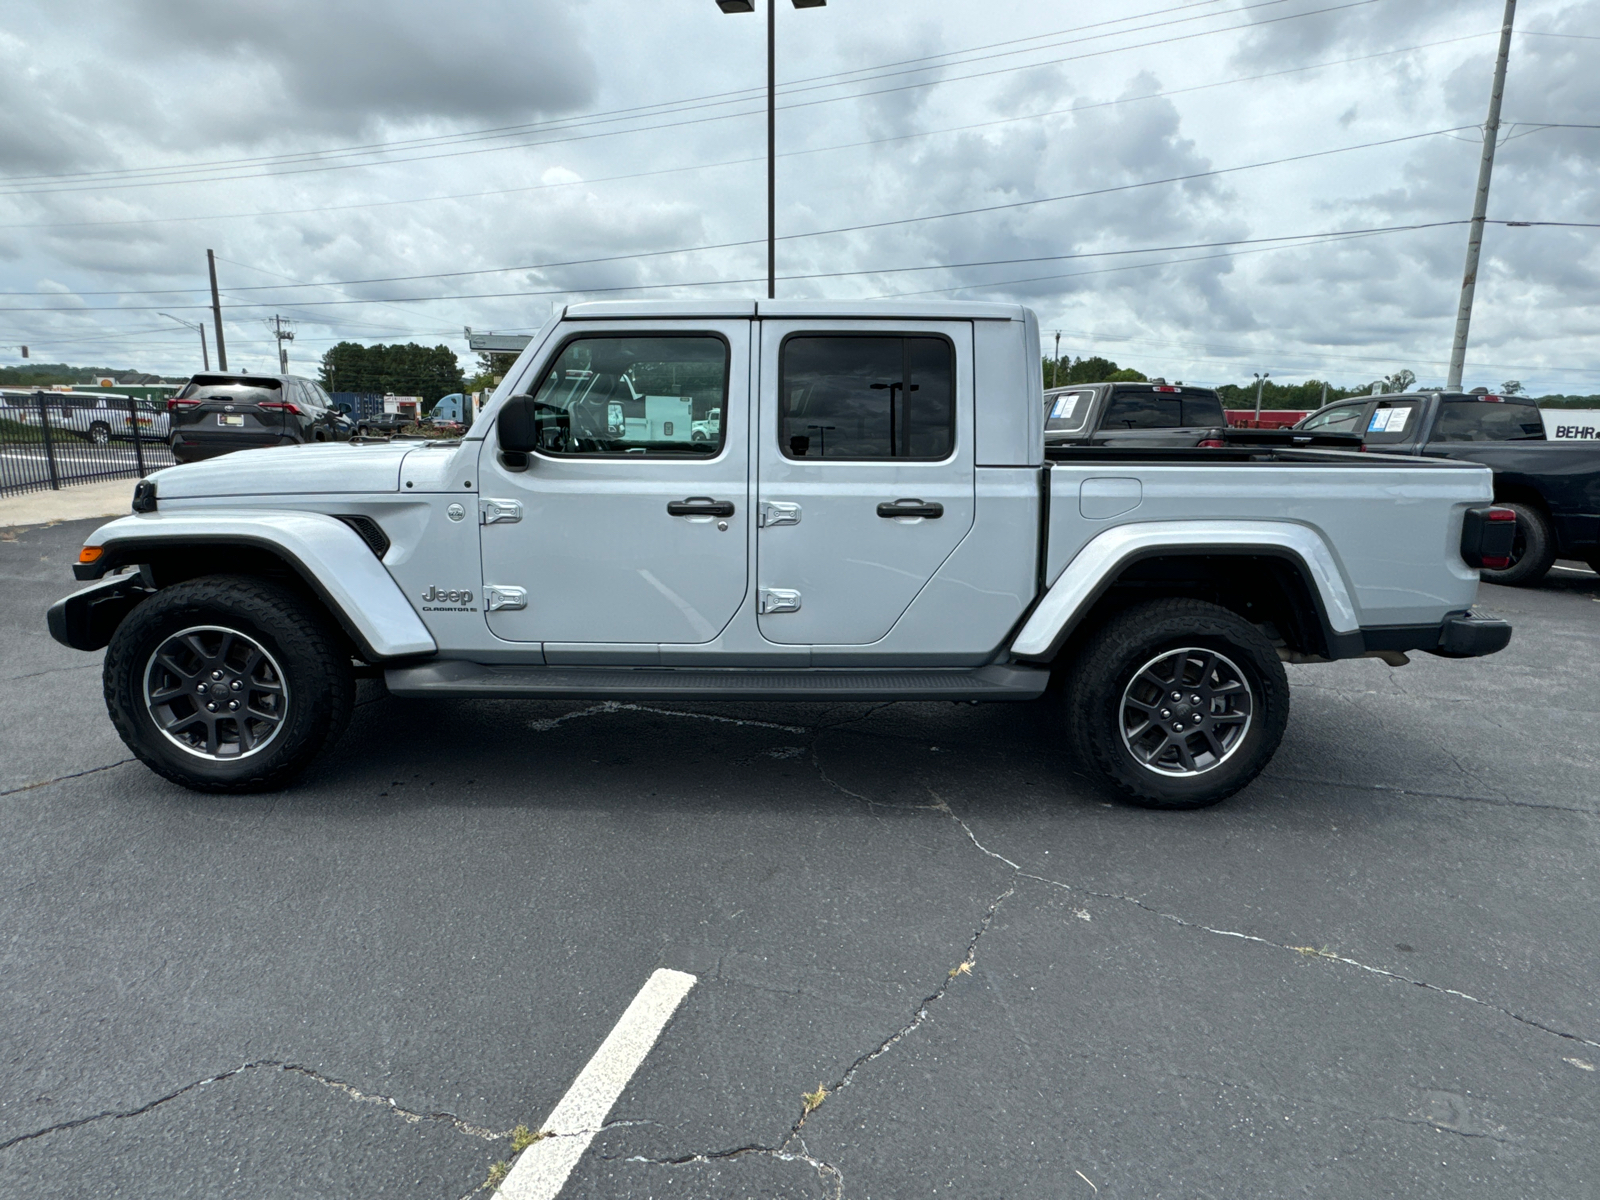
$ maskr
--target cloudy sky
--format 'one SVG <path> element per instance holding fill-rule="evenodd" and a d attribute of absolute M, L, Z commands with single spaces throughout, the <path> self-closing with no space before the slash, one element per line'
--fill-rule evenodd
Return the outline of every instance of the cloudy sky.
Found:
<path fill-rule="evenodd" d="M 263 369 L 273 362 L 272 315 L 294 320 L 291 363 L 305 371 L 335 340 L 448 342 L 470 366 L 462 327 L 528 332 L 560 304 L 583 298 L 760 295 L 764 282 L 764 16 L 721 14 L 712 0 L 368 0 L 288 0 L 253 6 L 203 0 L 9 0 L 0 29 L 0 365 L 32 358 L 180 373 L 198 368 L 196 337 L 159 313 L 208 320 L 205 249 L 217 251 L 231 366 Z M 1407 366 L 1426 384 L 1444 377 L 1503 0 L 838 0 L 802 12 L 779 0 L 779 295 L 997 298 L 1030 304 L 1063 348 L 1195 382 L 1317 378 L 1359 383 Z M 1600 0 L 1522 0 L 1512 50 L 1490 220 L 1600 222 Z M 1600 228 L 1490 225 L 1485 239 L 1466 385 L 1522 379 L 1533 392 L 1600 393 Z"/>

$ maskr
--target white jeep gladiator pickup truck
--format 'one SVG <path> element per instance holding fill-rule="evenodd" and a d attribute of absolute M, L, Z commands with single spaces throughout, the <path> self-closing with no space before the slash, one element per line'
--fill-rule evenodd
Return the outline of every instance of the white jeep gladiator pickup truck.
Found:
<path fill-rule="evenodd" d="M 48 619 L 55 638 L 85 651 L 105 647 L 104 690 L 112 721 L 133 752 L 157 772 L 188 787 L 222 792 L 280 787 L 342 733 L 359 673 L 380 674 L 393 696 L 825 701 L 1032 701 L 1058 682 L 1061 731 L 1077 754 L 1131 800 L 1154 807 L 1199 807 L 1234 793 L 1263 769 L 1284 733 L 1290 696 L 1284 665 L 1369 655 L 1397 664 L 1408 650 L 1465 658 L 1505 647 L 1510 626 L 1471 615 L 1481 562 L 1509 553 L 1513 514 L 1493 507 L 1490 470 L 1475 464 L 1303 449 L 1045 447 L 1037 320 L 1012 304 L 726 301 L 573 304 L 535 335 L 472 430 L 458 441 L 258 449 L 157 472 L 137 485 L 132 514 L 98 528 L 80 552 L 78 578 L 100 582 L 55 604 Z"/>

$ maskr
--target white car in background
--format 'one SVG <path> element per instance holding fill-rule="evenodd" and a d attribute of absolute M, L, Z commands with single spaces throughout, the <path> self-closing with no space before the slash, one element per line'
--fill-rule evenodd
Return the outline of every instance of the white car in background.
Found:
<path fill-rule="evenodd" d="M 107 445 L 114 440 L 131 440 L 135 424 L 144 440 L 165 441 L 170 431 L 170 419 L 164 408 L 153 401 L 135 400 L 135 412 L 130 416 L 128 397 L 119 394 L 14 390 L 5 394 L 8 419 L 36 428 L 42 425 L 37 398 L 43 395 L 51 433 L 71 434 L 97 445 Z"/>

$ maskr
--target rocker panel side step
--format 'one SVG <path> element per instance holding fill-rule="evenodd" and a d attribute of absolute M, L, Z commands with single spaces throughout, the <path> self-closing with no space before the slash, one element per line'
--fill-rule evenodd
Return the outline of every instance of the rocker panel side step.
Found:
<path fill-rule="evenodd" d="M 975 669 L 923 669 L 869 670 L 817 668 L 808 670 L 491 666 L 453 660 L 385 671 L 388 692 L 399 697 L 525 698 L 532 699 L 683 699 L 811 701 L 866 700 L 1032 700 L 1043 694 L 1049 680 L 1048 668 L 999 664 Z"/>

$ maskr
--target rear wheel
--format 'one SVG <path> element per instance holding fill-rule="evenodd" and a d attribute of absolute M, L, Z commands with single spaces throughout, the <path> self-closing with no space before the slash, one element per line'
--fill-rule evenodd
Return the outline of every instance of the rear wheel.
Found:
<path fill-rule="evenodd" d="M 1094 765 L 1125 799 L 1150 808 L 1187 809 L 1211 805 L 1237 792 L 1259 774 L 1275 752 L 1287 723 L 1289 696 L 1288 678 L 1273 646 L 1256 627 L 1225 608 L 1202 601 L 1173 598 L 1141 604 L 1115 616 L 1093 636 L 1089 646 L 1070 669 L 1065 688 L 1066 714 L 1074 746 L 1082 762 Z"/>
<path fill-rule="evenodd" d="M 88 429 L 88 438 L 94 445 L 101 446 L 109 445 L 111 438 L 109 425 L 102 421 L 94 421 Z"/>
<path fill-rule="evenodd" d="M 1525 586 L 1535 584 L 1545 576 L 1555 561 L 1555 539 L 1548 520 L 1540 510 L 1525 504 L 1513 502 L 1497 502 L 1497 507 L 1511 508 L 1516 514 L 1516 531 L 1513 542 L 1510 567 L 1500 570 L 1483 569 L 1480 573 L 1483 581 L 1510 586 Z"/>
<path fill-rule="evenodd" d="M 213 576 L 168 587 L 136 607 L 118 629 L 106 651 L 103 675 L 107 706 L 117 730 L 131 750 L 154 771 L 186 787 L 209 792 L 242 792 L 275 789 L 290 781 L 343 732 L 353 706 L 354 680 L 347 646 L 317 610 L 287 589 L 255 578 Z"/>

